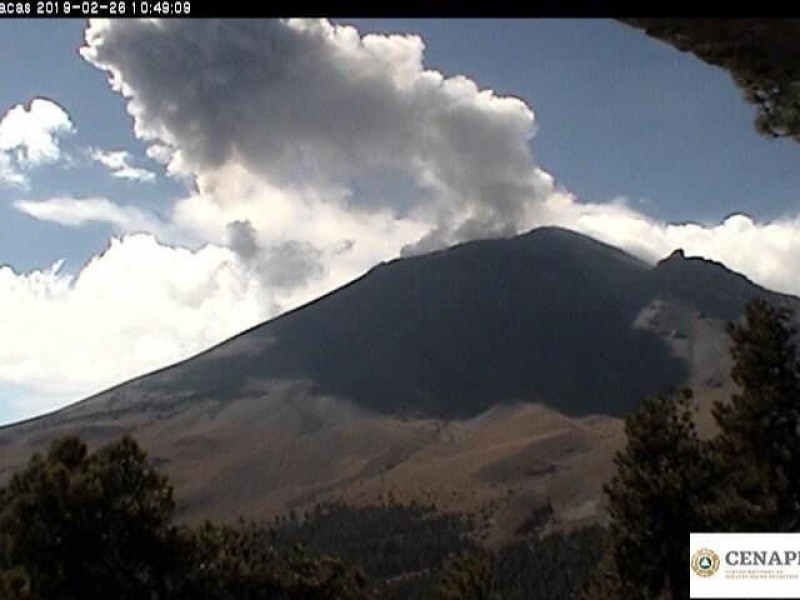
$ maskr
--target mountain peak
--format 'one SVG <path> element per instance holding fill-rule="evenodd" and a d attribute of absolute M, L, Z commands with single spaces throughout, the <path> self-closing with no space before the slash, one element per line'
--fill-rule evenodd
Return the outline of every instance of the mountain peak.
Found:
<path fill-rule="evenodd" d="M 697 257 L 687 258 L 679 248 L 655 268 L 621 250 L 578 232 L 558 227 L 540 227 L 517 237 L 473 241 L 425 255 L 402 258 L 380 265 L 362 277 L 325 296 L 248 331 L 174 367 L 140 379 L 134 387 L 149 398 L 183 394 L 224 403 L 246 395 L 266 381 L 303 381 L 312 383 L 323 395 L 342 398 L 379 413 L 459 418 L 477 415 L 497 404 L 532 398 L 567 414 L 625 414 L 647 394 L 684 383 L 688 367 L 657 335 L 631 327 L 641 310 L 655 298 L 674 298 L 718 320 L 737 319 L 748 299 L 765 291 L 719 264 Z M 119 402 L 132 388 L 123 385 L 97 397 Z"/>
<path fill-rule="evenodd" d="M 726 274 L 740 278 L 746 279 L 744 276 L 730 269 L 722 263 L 711 259 L 700 256 L 687 256 L 684 248 L 677 248 L 670 253 L 667 257 L 659 261 L 656 265 L 656 270 L 669 271 L 676 269 L 681 272 L 687 269 L 694 271 L 702 270 L 707 273 L 715 272 L 721 274 Z"/>
<path fill-rule="evenodd" d="M 658 263 L 680 260 L 686 260 L 685 251 L 681 248 L 677 248 L 665 259 L 664 259 Z"/>
<path fill-rule="evenodd" d="M 740 316 L 747 302 L 756 296 L 771 296 L 774 301 L 783 301 L 786 297 L 772 292 L 754 283 L 745 276 L 728 268 L 723 263 L 699 256 L 687 257 L 683 249 L 676 249 L 666 258 L 658 262 L 653 271 L 656 287 L 661 294 L 678 298 L 700 310 L 723 320 L 732 321 Z"/>

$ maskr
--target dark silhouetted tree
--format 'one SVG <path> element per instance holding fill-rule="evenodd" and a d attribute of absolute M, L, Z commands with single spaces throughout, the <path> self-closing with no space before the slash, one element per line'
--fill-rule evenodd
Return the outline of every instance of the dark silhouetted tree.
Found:
<path fill-rule="evenodd" d="M 625 598 L 631 600 L 656 598 L 665 592 L 673 599 L 686 598 L 688 593 L 688 570 L 686 562 L 690 532 L 705 530 L 710 516 L 705 512 L 714 501 L 714 464 L 709 445 L 698 438 L 692 416 L 691 394 L 687 391 L 674 396 L 660 395 L 645 400 L 636 412 L 626 419 L 627 446 L 615 457 L 617 472 L 606 488 L 610 521 L 611 550 L 603 572 L 599 573 L 589 597 Z"/>
<path fill-rule="evenodd" d="M 721 430 L 715 443 L 727 474 L 726 480 L 732 486 L 724 496 L 723 518 L 725 529 L 745 531 L 789 531 L 798 529 L 800 513 L 800 376 L 795 339 L 796 330 L 791 321 L 791 312 L 785 308 L 775 307 L 760 298 L 747 305 L 744 323 L 729 325 L 734 363 L 731 376 L 740 389 L 729 402 L 716 404 L 713 412 Z"/>
<path fill-rule="evenodd" d="M 278 598 L 288 600 L 344 600 L 368 598 L 367 580 L 361 571 L 334 557 L 310 555 L 298 547 L 289 552 L 276 552 L 270 529 L 254 525 L 241 524 L 236 527 L 207 523 L 187 534 L 188 551 L 193 558 L 191 570 L 188 574 L 182 597 L 195 600 L 257 600 L 265 598 Z"/>
<path fill-rule="evenodd" d="M 715 403 L 713 411 L 720 433 L 707 443 L 697 438 L 687 395 L 676 399 L 658 397 L 644 402 L 638 411 L 626 420 L 627 447 L 616 457 L 617 473 L 606 489 L 609 501 L 611 550 L 587 597 L 596 598 L 656 598 L 667 589 L 672 598 L 688 597 L 688 570 L 685 563 L 690 531 L 796 531 L 800 526 L 800 369 L 791 312 L 787 308 L 773 306 L 761 298 L 748 303 L 742 323 L 728 325 L 734 365 L 730 375 L 739 388 L 729 401 Z"/>
<path fill-rule="evenodd" d="M 366 598 L 367 582 L 361 571 L 336 558 L 312 555 L 301 550 L 276 552 L 269 528 L 254 525 L 220 526 L 208 524 L 196 529 L 173 525 L 173 491 L 166 477 L 153 469 L 144 452 L 129 436 L 89 454 L 85 444 L 73 436 L 53 443 L 46 455 L 35 454 L 24 469 L 14 475 L 8 485 L 0 490 L 0 598 L 12 600 L 84 600 L 97 598 L 121 600 L 234 600 L 264 599 L 287 600 L 352 600 Z"/>
<path fill-rule="evenodd" d="M 124 438 L 89 456 L 85 445 L 77 437 L 69 437 L 53 443 L 46 455 L 36 454 L 22 471 L 14 475 L 0 495 L 0 567 L 9 597 L 74 599 L 99 598 L 140 598 L 163 597 L 169 591 L 171 548 L 176 539 L 171 520 L 174 507 L 172 489 L 167 480 L 150 466 L 144 453 L 131 438 Z"/>
<path fill-rule="evenodd" d="M 445 567 L 441 580 L 433 596 L 435 600 L 495 600 L 498 596 L 492 593 L 493 567 L 493 555 L 487 551 L 480 549 L 462 553 L 452 558 Z"/>

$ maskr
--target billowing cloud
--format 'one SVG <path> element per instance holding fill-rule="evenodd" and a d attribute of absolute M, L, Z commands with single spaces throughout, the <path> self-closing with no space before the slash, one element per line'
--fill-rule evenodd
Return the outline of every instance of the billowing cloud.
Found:
<path fill-rule="evenodd" d="M 534 114 L 520 99 L 498 96 L 462 76 L 448 77 L 423 67 L 423 41 L 417 36 L 360 35 L 353 27 L 336 26 L 324 20 L 251 20 L 239 21 L 93 21 L 87 31 L 83 56 L 109 73 L 112 86 L 126 97 L 137 135 L 154 143 L 172 172 L 204 176 L 234 163 L 279 189 L 310 188 L 353 211 L 391 210 L 395 216 L 426 223 L 424 246 L 430 248 L 470 238 L 511 234 L 530 223 L 530 213 L 552 188 L 552 179 L 533 167 L 528 142 L 534 131 Z M 415 190 L 398 203 L 399 189 Z"/>
<path fill-rule="evenodd" d="M 57 162 L 61 157 L 60 138 L 75 131 L 69 116 L 62 107 L 48 99 L 34 98 L 27 107 L 21 104 L 12 107 L 0 119 L 0 182 L 24 187 L 27 182 L 25 171 L 38 166 Z"/>
<path fill-rule="evenodd" d="M 96 148 L 91 150 L 89 154 L 93 160 L 101 164 L 107 168 L 114 178 L 124 179 L 141 182 L 154 182 L 156 177 L 153 172 L 141 167 L 137 167 L 131 164 L 132 158 L 129 152 L 121 150 L 111 151 L 104 151 Z"/>
<path fill-rule="evenodd" d="M 248 248 L 273 249 L 280 247 L 305 248 L 321 265 L 313 270 L 331 280 L 329 285 L 344 284 L 347 277 L 354 277 L 378 262 L 398 255 L 404 244 L 417 239 L 427 230 L 425 223 L 408 218 L 400 218 L 388 207 L 367 211 L 349 208 L 341 197 L 344 192 L 330 189 L 324 191 L 311 188 L 279 188 L 253 175 L 240 165 L 230 165 L 196 178 L 198 192 L 176 201 L 171 215 L 172 225 L 194 238 L 235 247 L 240 254 L 249 256 Z M 280 279 L 271 278 L 268 285 L 280 286 Z M 263 256 L 261 252 L 254 252 L 256 261 Z"/>
<path fill-rule="evenodd" d="M 292 289 L 313 279 L 319 279 L 325 269 L 321 263 L 322 252 L 311 243 L 292 240 L 287 240 L 264 248 L 259 242 L 257 232 L 249 221 L 235 221 L 227 224 L 230 247 L 246 265 L 250 266 L 266 285 L 284 289 Z"/>
<path fill-rule="evenodd" d="M 0 120 L 0 151 L 13 152 L 19 161 L 35 165 L 56 162 L 60 158 L 59 137 L 75 130 L 66 111 L 57 104 L 47 99 L 37 98 L 31 101 L 27 109 L 22 105 L 13 106 Z"/>
<path fill-rule="evenodd" d="M 40 392 L 83 395 L 178 360 L 259 322 L 274 310 L 260 285 L 252 278 L 233 252 L 227 248 L 209 245 L 195 251 L 163 245 L 150 235 L 139 234 L 113 239 L 106 251 L 95 257 L 75 276 L 61 273 L 59 263 L 48 269 L 19 275 L 9 267 L 0 267 L 0 331 L 14 343 L 0 344 L 0 380 L 25 385 Z"/>

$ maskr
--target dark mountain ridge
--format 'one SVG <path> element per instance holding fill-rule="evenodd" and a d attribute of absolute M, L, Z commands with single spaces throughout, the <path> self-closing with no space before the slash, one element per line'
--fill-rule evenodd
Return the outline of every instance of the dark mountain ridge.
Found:
<path fill-rule="evenodd" d="M 689 366 L 655 332 L 632 326 L 641 310 L 655 300 L 679 302 L 706 318 L 728 321 L 739 317 L 746 302 L 758 294 L 776 302 L 792 302 L 793 298 L 767 291 L 717 263 L 674 253 L 654 267 L 608 245 L 566 229 L 543 227 L 513 238 L 476 241 L 433 253 L 380 264 L 360 278 L 323 297 L 243 333 L 187 361 L 135 380 L 140 401 L 157 402 L 162 394 L 188 399 L 202 397 L 222 402 L 244 396 L 257 381 L 289 379 L 311 381 L 319 393 L 341 397 L 380 413 L 414 417 L 467 418 L 498 404 L 523 400 L 541 402 L 567 414 L 625 415 L 645 395 L 682 386 L 689 376 Z M 103 398 L 112 403 L 128 382 L 80 404 Z"/>
<path fill-rule="evenodd" d="M 616 416 L 628 413 L 645 395 L 689 384 L 695 389 L 701 418 L 714 400 L 727 398 L 732 390 L 726 321 L 740 317 L 746 302 L 756 295 L 797 308 L 799 300 L 767 291 L 721 265 L 676 253 L 654 266 L 586 236 L 558 228 L 542 228 L 517 237 L 468 243 L 437 252 L 380 264 L 360 278 L 308 304 L 240 334 L 190 359 L 119 385 L 49 415 L 0 428 L 0 482 L 56 436 L 77 434 L 94 446 L 127 434 L 135 436 L 175 483 L 181 517 L 187 520 L 265 518 L 333 499 L 358 504 L 379 501 L 390 493 L 403 501 L 432 502 L 489 519 L 492 539 L 505 539 L 530 517 L 531 508 L 551 503 L 561 524 L 588 523 L 602 516 L 602 487 L 612 470 L 614 453 L 624 441 L 623 424 Z"/>

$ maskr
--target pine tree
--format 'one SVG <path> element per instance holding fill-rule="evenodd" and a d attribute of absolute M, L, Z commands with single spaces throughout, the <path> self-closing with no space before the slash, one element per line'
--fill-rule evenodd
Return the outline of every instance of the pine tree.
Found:
<path fill-rule="evenodd" d="M 716 442 L 717 450 L 726 470 L 731 487 L 723 507 L 724 526 L 730 530 L 790 531 L 798 529 L 800 512 L 800 371 L 795 340 L 796 332 L 789 309 L 772 306 L 760 298 L 747 305 L 744 323 L 729 326 L 734 364 L 731 374 L 739 389 L 729 403 L 716 403 L 714 414 L 721 430 Z"/>
<path fill-rule="evenodd" d="M 46 455 L 35 454 L 25 469 L 17 473 L 0 493 L 0 579 L 8 597 L 79 599 L 103 597 L 125 599 L 164 597 L 168 584 L 172 542 L 176 539 L 171 520 L 174 508 L 172 489 L 167 480 L 150 466 L 144 453 L 131 438 L 123 438 L 90 456 L 84 443 L 75 437 L 67 437 L 54 443 Z"/>
<path fill-rule="evenodd" d="M 645 400 L 636 412 L 626 419 L 627 446 L 615 457 L 617 472 L 605 489 L 609 504 L 611 551 L 605 576 L 600 576 L 594 587 L 596 596 L 612 597 L 643 600 L 657 598 L 666 591 L 672 599 L 686 598 L 688 593 L 688 572 L 686 561 L 690 531 L 703 531 L 709 519 L 704 510 L 711 504 L 713 466 L 708 445 L 697 437 L 690 402 L 691 394 L 687 391 L 675 396 L 660 395 Z"/>
<path fill-rule="evenodd" d="M 15 474 L 7 486 L 0 489 L 0 597 L 4 600 L 83 600 L 97 598 L 123 600 L 208 600 L 280 598 L 286 600 L 351 600 L 367 598 L 367 581 L 361 571 L 336 558 L 309 554 L 299 549 L 292 552 L 278 552 L 273 546 L 271 530 L 257 525 L 178 527 L 173 523 L 174 505 L 172 488 L 167 479 L 150 464 L 144 451 L 129 436 L 89 453 L 85 444 L 75 436 L 55 441 L 46 455 L 35 454 L 24 469 Z"/>
<path fill-rule="evenodd" d="M 716 438 L 706 443 L 697 437 L 687 394 L 675 399 L 662 396 L 647 400 L 626 421 L 627 447 L 616 456 L 617 473 L 607 487 L 612 551 L 599 571 L 587 598 L 656 598 L 668 591 L 670 598 L 686 598 L 688 593 L 688 571 L 685 562 L 688 551 L 688 533 L 703 531 L 789 531 L 799 529 L 800 501 L 800 371 L 791 312 L 757 298 L 746 307 L 744 322 L 729 325 L 734 366 L 730 374 L 740 390 L 727 402 L 717 402 L 712 409 L 720 430 Z"/>
<path fill-rule="evenodd" d="M 457 555 L 449 561 L 445 568 L 440 582 L 433 595 L 434 600 L 495 600 L 498 596 L 492 593 L 493 567 L 493 556 L 486 550 L 475 550 Z"/>

